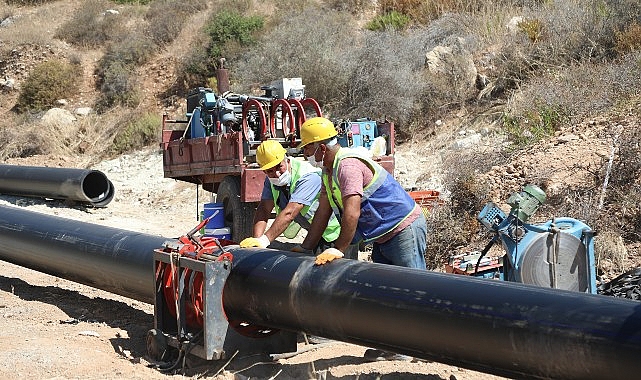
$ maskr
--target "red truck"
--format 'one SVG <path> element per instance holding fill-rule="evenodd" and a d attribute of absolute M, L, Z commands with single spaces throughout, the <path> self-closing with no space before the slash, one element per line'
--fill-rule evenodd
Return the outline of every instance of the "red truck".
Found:
<path fill-rule="evenodd" d="M 201 185 L 203 189 L 216 194 L 216 201 L 224 204 L 224 225 L 230 228 L 232 240 L 239 241 L 252 234 L 255 209 L 260 199 L 265 176 L 255 162 L 256 149 L 261 142 L 268 139 L 278 140 L 292 157 L 302 156 L 297 146 L 300 142 L 300 127 L 307 118 L 323 115 L 316 100 L 304 97 L 304 87 L 300 78 L 283 78 L 261 88 L 265 93 L 261 96 L 238 95 L 225 90 L 225 85 L 218 87 L 218 94 L 208 88 L 199 87 L 188 93 L 186 116 L 183 120 L 170 119 L 167 115 L 163 116 L 161 148 L 163 152 L 163 163 L 164 177 Z M 385 153 L 372 157 L 390 172 L 394 174 L 394 123 L 360 119 L 352 121 L 346 120 L 336 121 L 339 142 L 342 146 L 370 148 L 377 137 L 384 137 Z M 219 83 L 225 84 L 226 72 L 218 72 Z"/>

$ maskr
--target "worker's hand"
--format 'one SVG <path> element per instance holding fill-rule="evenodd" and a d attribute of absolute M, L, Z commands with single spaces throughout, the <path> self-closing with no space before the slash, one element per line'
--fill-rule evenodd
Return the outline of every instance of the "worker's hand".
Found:
<path fill-rule="evenodd" d="M 312 250 L 303 248 L 302 245 L 299 244 L 291 248 L 291 251 L 294 252 L 306 254 L 311 254 L 312 252 Z"/>
<path fill-rule="evenodd" d="M 266 248 L 270 243 L 269 237 L 268 239 L 266 235 L 262 235 L 261 237 L 257 238 L 252 237 L 246 238 L 240 242 L 239 246 L 242 248 L 255 247 Z"/>
<path fill-rule="evenodd" d="M 322 265 L 332 261 L 338 258 L 342 258 L 343 257 L 343 253 L 339 250 L 335 248 L 328 248 L 320 254 L 316 256 L 315 265 Z"/>

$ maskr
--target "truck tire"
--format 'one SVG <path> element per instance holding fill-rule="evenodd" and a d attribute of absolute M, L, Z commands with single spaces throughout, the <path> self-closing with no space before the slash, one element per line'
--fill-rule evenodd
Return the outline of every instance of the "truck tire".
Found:
<path fill-rule="evenodd" d="M 236 242 L 239 242 L 245 238 L 253 235 L 253 222 L 255 211 L 257 206 L 257 202 L 240 202 L 240 177 L 236 176 L 226 176 L 220 184 L 218 190 L 216 201 L 224 204 L 224 216 L 225 226 L 231 228 L 231 239 Z"/>

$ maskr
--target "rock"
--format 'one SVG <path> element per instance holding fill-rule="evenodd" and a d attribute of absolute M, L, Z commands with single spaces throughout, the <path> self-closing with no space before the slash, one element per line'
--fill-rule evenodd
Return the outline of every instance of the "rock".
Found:
<path fill-rule="evenodd" d="M 460 140 L 458 140 L 452 145 L 452 149 L 458 150 L 467 149 L 473 147 L 473 146 L 478 144 L 481 140 L 481 138 L 480 134 L 474 134 Z"/>
<path fill-rule="evenodd" d="M 560 136 L 558 138 L 558 142 L 561 143 L 567 143 L 575 140 L 579 140 L 579 136 L 572 134 L 568 134 L 570 135 L 566 135 Z"/>
<path fill-rule="evenodd" d="M 510 19 L 510 20 L 506 26 L 507 29 L 510 34 L 517 34 L 520 30 L 518 25 L 522 22 L 524 21 L 524 20 L 523 16 L 515 16 Z"/>
<path fill-rule="evenodd" d="M 64 109 L 58 108 L 51 108 L 42 116 L 41 121 L 42 123 L 50 125 L 69 125 L 73 123 L 76 119 L 70 111 Z"/>
<path fill-rule="evenodd" d="M 437 46 L 425 54 L 425 66 L 430 73 L 450 78 L 451 82 L 456 84 L 462 88 L 457 90 L 467 90 L 472 88 L 476 88 L 477 75 L 478 73 L 471 54 L 464 48 L 462 39 L 458 39 L 456 43 L 452 46 Z"/>
<path fill-rule="evenodd" d="M 8 27 L 10 25 L 14 23 L 15 19 L 19 17 L 20 16 L 9 16 L 11 17 L 7 17 L 0 22 L 0 28 Z"/>
<path fill-rule="evenodd" d="M 87 116 L 92 112 L 92 108 L 90 107 L 78 107 L 80 108 L 76 108 L 74 112 L 76 115 L 83 116 Z"/>
<path fill-rule="evenodd" d="M 4 77 L 6 78 L 4 80 L 0 80 L 0 87 L 5 90 L 13 90 L 15 87 L 15 80 L 8 77 Z"/>

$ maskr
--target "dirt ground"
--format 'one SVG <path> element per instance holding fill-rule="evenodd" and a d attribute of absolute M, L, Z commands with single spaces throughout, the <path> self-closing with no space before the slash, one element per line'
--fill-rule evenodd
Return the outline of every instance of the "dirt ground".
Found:
<path fill-rule="evenodd" d="M 371 363 L 362 358 L 366 347 L 337 342 L 318 345 L 302 354 L 275 362 L 257 362 L 255 358 L 235 358 L 230 364 L 218 363 L 208 366 L 201 365 L 182 374 L 164 374 L 154 368 L 146 354 L 145 335 L 153 325 L 153 306 L 4 262 L 0 262 L 0 360 L 6 364 L 0 368 L 1 378 L 48 379 L 164 379 L 174 377 L 236 379 L 255 378 L 308 379 L 407 379 L 416 378 L 439 379 L 501 379 L 494 376 L 438 363 L 392 361 Z M 163 178 L 161 156 L 156 150 L 147 150 L 97 164 L 92 168 L 104 172 L 116 188 L 115 197 L 107 207 L 98 209 L 66 204 L 60 201 L 0 195 L 0 204 L 22 207 L 26 210 L 102 225 L 176 238 L 197 225 L 196 196 L 198 192 L 199 207 L 211 200 L 210 193 L 197 190 L 194 185 Z M 33 157 L 9 162 L 15 164 L 73 167 L 78 158 L 68 157 Z"/>

